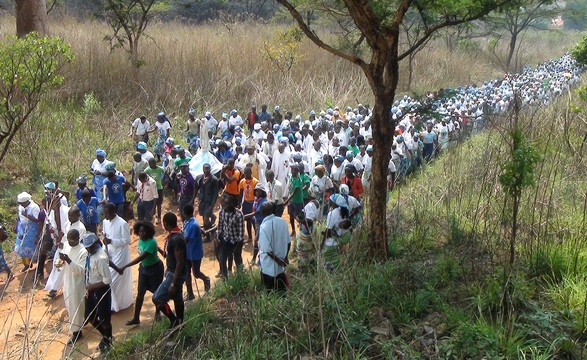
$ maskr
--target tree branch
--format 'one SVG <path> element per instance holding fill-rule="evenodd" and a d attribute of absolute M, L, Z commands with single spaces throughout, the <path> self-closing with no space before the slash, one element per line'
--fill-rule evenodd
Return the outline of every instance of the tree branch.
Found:
<path fill-rule="evenodd" d="M 444 21 L 428 28 L 426 30 L 420 39 L 404 52 L 397 57 L 401 61 L 411 53 L 424 44 L 427 40 L 430 37 L 437 31 L 443 28 L 473 21 L 481 18 L 489 13 L 495 9 L 493 8 L 487 8 L 475 14 L 458 19 L 452 18 L 448 18 Z M 502 6 L 506 4 L 510 3 L 514 0 L 502 0 L 498 6 Z"/>
<path fill-rule="evenodd" d="M 358 56 L 349 54 L 339 50 L 321 40 L 319 36 L 307 25 L 302 16 L 290 2 L 286 0 L 275 0 L 287 9 L 298 24 L 299 27 L 310 40 L 319 47 L 337 56 L 349 61 L 362 67 L 363 68 L 367 67 L 367 63 L 362 59 Z"/>

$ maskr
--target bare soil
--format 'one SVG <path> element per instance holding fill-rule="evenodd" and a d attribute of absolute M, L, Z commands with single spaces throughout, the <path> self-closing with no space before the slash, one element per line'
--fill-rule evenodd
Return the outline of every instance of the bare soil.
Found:
<path fill-rule="evenodd" d="M 63 297 L 61 293 L 54 299 L 49 299 L 42 287 L 35 287 L 33 283 L 34 270 L 21 274 L 22 264 L 13 267 L 14 279 L 7 286 L 3 283 L 4 277 L 0 277 L 0 359 L 80 359 L 93 358 L 99 355 L 97 347 L 101 338 L 99 333 L 89 325 L 83 327 L 83 338 L 78 341 L 73 349 L 65 345 L 70 336 Z M 126 321 L 132 318 L 135 305 L 112 315 L 113 334 L 116 342 L 123 342 L 139 330 L 153 325 L 155 310 L 148 292 L 141 313 L 141 325 L 125 326 Z M 215 276 L 218 270 L 218 264 L 214 255 L 213 242 L 204 243 L 205 256 L 201 266 L 202 272 L 211 278 L 213 283 L 219 280 Z M 249 241 L 245 246 L 243 252 L 243 262 L 248 264 L 252 256 L 252 245 Z M 161 225 L 156 225 L 156 238 L 161 248 L 165 240 L 165 233 Z M 138 256 L 137 251 L 138 237 L 131 235 L 131 258 Z M 138 279 L 138 266 L 132 269 L 134 294 L 136 294 Z M 204 295 L 202 282 L 198 280 L 199 295 L 194 282 L 194 290 L 197 298 Z M 18 264 L 15 254 L 6 254 L 9 264 Z M 165 202 L 163 212 L 175 209 Z M 47 271 L 53 265 L 49 261 Z M 201 224 L 201 217 L 197 219 Z"/>

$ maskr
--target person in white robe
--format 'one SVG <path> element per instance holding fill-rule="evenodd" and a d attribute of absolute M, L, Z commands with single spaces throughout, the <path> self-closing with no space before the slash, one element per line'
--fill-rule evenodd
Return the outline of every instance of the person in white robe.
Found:
<path fill-rule="evenodd" d="M 215 174 L 221 171 L 224 165 L 210 152 L 210 140 L 209 136 L 202 136 L 200 139 L 200 148 L 194 156 L 190 159 L 189 166 L 190 172 L 194 178 L 204 174 L 203 169 L 203 164 L 209 164 L 211 168 L 211 173 Z M 206 125 L 207 119 L 203 118 L 199 120 L 201 134 L 207 134 Z"/>
<path fill-rule="evenodd" d="M 59 259 L 59 255 L 63 247 L 64 234 L 66 234 L 68 230 L 68 226 L 69 222 L 68 215 L 70 208 L 66 206 L 61 202 L 54 204 L 53 208 L 51 208 L 47 219 L 53 232 L 52 235 L 57 248 L 54 255 L 52 265 L 52 269 L 46 282 L 44 290 L 50 292 L 46 295 L 53 300 L 57 296 L 57 292 L 63 287 L 63 272 L 54 266 L 60 263 Z M 59 205 L 59 217 L 60 223 L 58 227 L 56 213 L 55 208 Z"/>
<path fill-rule="evenodd" d="M 85 248 L 80 242 L 81 232 L 75 229 L 71 229 L 66 233 L 67 241 L 64 245 L 64 248 L 60 254 L 60 260 L 63 261 L 64 284 L 63 291 L 65 305 L 69 318 L 68 320 L 72 337 L 68 340 L 67 345 L 72 347 L 82 336 L 82 330 L 85 320 L 85 271 L 87 252 Z"/>
<path fill-rule="evenodd" d="M 368 145 L 366 149 L 366 153 L 364 157 L 362 159 L 362 163 L 364 167 L 364 170 L 362 176 L 362 183 L 366 193 L 368 193 L 370 188 L 371 179 L 372 171 L 372 161 L 373 149 L 372 145 Z"/>
<path fill-rule="evenodd" d="M 242 172 L 246 166 L 250 165 L 252 172 L 253 177 L 257 178 L 265 187 L 267 183 L 265 175 L 267 168 L 267 160 L 268 160 L 262 152 L 257 151 L 256 145 L 254 141 L 248 141 L 246 148 L 246 153 L 239 156 L 235 165 Z"/>
<path fill-rule="evenodd" d="M 130 229 L 128 223 L 116 214 L 116 206 L 112 204 L 107 204 L 104 208 L 103 235 L 103 240 L 106 251 L 111 261 L 115 266 L 120 267 L 129 263 L 131 259 L 130 256 Z M 112 311 L 117 312 L 129 308 L 133 301 L 132 269 L 125 270 L 121 276 L 112 266 L 110 270 L 112 279 L 111 287 L 112 293 Z"/>
<path fill-rule="evenodd" d="M 286 151 L 286 145 L 287 141 L 281 141 L 278 147 L 278 150 L 274 152 L 271 168 L 274 174 L 276 179 L 281 182 L 284 190 L 283 197 L 288 197 L 289 194 L 288 189 L 288 181 L 290 173 L 290 152 Z"/>

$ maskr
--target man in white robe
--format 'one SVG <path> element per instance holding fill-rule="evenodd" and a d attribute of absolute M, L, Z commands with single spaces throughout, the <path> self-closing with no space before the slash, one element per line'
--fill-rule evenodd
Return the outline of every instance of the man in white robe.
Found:
<path fill-rule="evenodd" d="M 52 265 L 52 269 L 46 282 L 44 290 L 49 291 L 47 295 L 49 298 L 53 299 L 57 296 L 57 292 L 63 287 L 63 272 L 54 266 L 59 263 L 59 255 L 63 247 L 63 241 L 68 230 L 67 225 L 69 224 L 68 215 L 70 208 L 66 206 L 61 202 L 56 202 L 52 201 L 52 206 L 46 220 L 49 222 L 55 244 L 57 248 L 54 255 Z M 59 207 L 59 227 L 57 223 L 56 208 Z"/>
<path fill-rule="evenodd" d="M 373 149 L 372 145 L 368 145 L 366 149 L 366 153 L 362 160 L 362 163 L 364 167 L 364 170 L 362 176 L 362 182 L 365 192 L 367 193 L 369 192 L 372 172 L 372 161 Z"/>
<path fill-rule="evenodd" d="M 131 260 L 130 255 L 130 229 L 128 223 L 116 214 L 116 206 L 113 204 L 107 204 L 104 208 L 103 235 L 103 241 L 106 251 L 109 256 L 111 262 L 118 267 L 128 264 Z M 112 293 L 112 304 L 111 302 L 112 311 L 116 312 L 126 309 L 133 303 L 133 295 L 132 272 L 130 268 L 125 271 L 120 275 L 116 270 L 111 268 L 110 270 L 112 279 L 111 287 Z"/>
<path fill-rule="evenodd" d="M 283 197 L 287 197 L 289 195 L 288 190 L 288 181 L 290 173 L 290 152 L 286 151 L 286 147 L 287 141 L 280 141 L 278 148 L 278 150 L 274 153 L 271 168 L 274 174 L 276 179 L 280 181 L 283 187 L 284 191 Z"/>
<path fill-rule="evenodd" d="M 239 157 L 237 161 L 236 166 L 239 170 L 243 171 L 246 166 L 250 164 L 252 171 L 252 176 L 256 178 L 266 187 L 266 180 L 265 173 L 267 169 L 267 160 L 263 154 L 258 152 L 256 145 L 254 141 L 248 141 L 246 148 L 246 153 Z"/>
<path fill-rule="evenodd" d="M 85 321 L 85 271 L 87 252 L 85 248 L 80 242 L 81 232 L 74 228 L 66 233 L 67 240 L 60 255 L 60 260 L 64 262 L 63 268 L 64 278 L 64 283 L 63 292 L 65 304 L 69 317 L 70 330 L 73 336 L 67 342 L 68 346 L 73 346 L 82 336 L 82 328 Z"/>

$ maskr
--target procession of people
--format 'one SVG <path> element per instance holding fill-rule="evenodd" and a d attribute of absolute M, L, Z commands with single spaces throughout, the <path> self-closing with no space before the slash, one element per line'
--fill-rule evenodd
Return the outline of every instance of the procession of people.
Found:
<path fill-rule="evenodd" d="M 33 269 L 36 261 L 35 281 L 43 285 L 48 297 L 56 300 L 62 292 L 70 324 L 70 346 L 83 337 L 82 329 L 88 322 L 102 334 L 99 350 L 107 352 L 112 344 L 111 315 L 135 304 L 134 315 L 126 325 L 140 325 L 141 308 L 149 291 L 158 314 L 163 313 L 169 320 L 170 329 L 177 329 L 183 322 L 185 300 L 193 300 L 200 292 L 199 279 L 203 295 L 210 290 L 212 276 L 223 280 L 247 267 L 260 271 L 263 286 L 269 291 L 285 292 L 290 285 L 287 271 L 293 267 L 303 271 L 319 266 L 336 272 L 357 227 L 362 226 L 362 213 L 371 189 L 372 157 L 377 148 L 373 141 L 370 106 L 359 104 L 354 107 L 333 107 L 296 116 L 276 105 L 272 114 L 264 104 L 258 114 L 255 106 L 243 117 L 234 109 L 215 118 L 212 112 L 188 109 L 186 124 L 172 124 L 164 112 L 157 113 L 152 126 L 145 116 L 139 116 L 131 125 L 132 146 L 129 171 L 109 160 L 107 149 L 97 149 L 92 163 L 87 165 L 92 181 L 84 173 L 78 177 L 74 197 L 53 182 L 45 185 L 44 195 L 38 203 L 26 191 L 18 195 L 18 218 L 15 251 L 21 259 L 23 273 Z M 395 102 L 389 113 L 396 122 L 388 171 L 388 187 L 381 192 L 391 191 L 420 167 L 446 151 L 460 137 L 480 130 L 493 114 L 507 113 L 517 96 L 523 106 L 545 105 L 577 83 L 582 72 L 569 55 L 517 74 L 509 74 L 497 80 L 430 93 L 422 100 L 405 96 Z M 210 243 L 218 270 L 216 275 L 202 273 L 205 243 Z M 131 259 L 131 227 L 138 240 L 138 256 Z M 14 270 L 9 269 L 0 251 L 0 270 L 12 279 Z M 252 259 L 248 264 L 243 261 L 243 248 L 249 242 L 252 250 Z M 138 264 L 138 289 L 133 289 L 132 270 Z M 167 232 L 164 242 L 155 239 L 156 229 Z M 176 126 L 182 140 L 170 137 Z M 45 263 L 50 260 L 51 270 L 45 278 Z M 0 242 L 8 236 L 0 226 Z M 163 213 L 164 204 L 171 210 Z"/>

